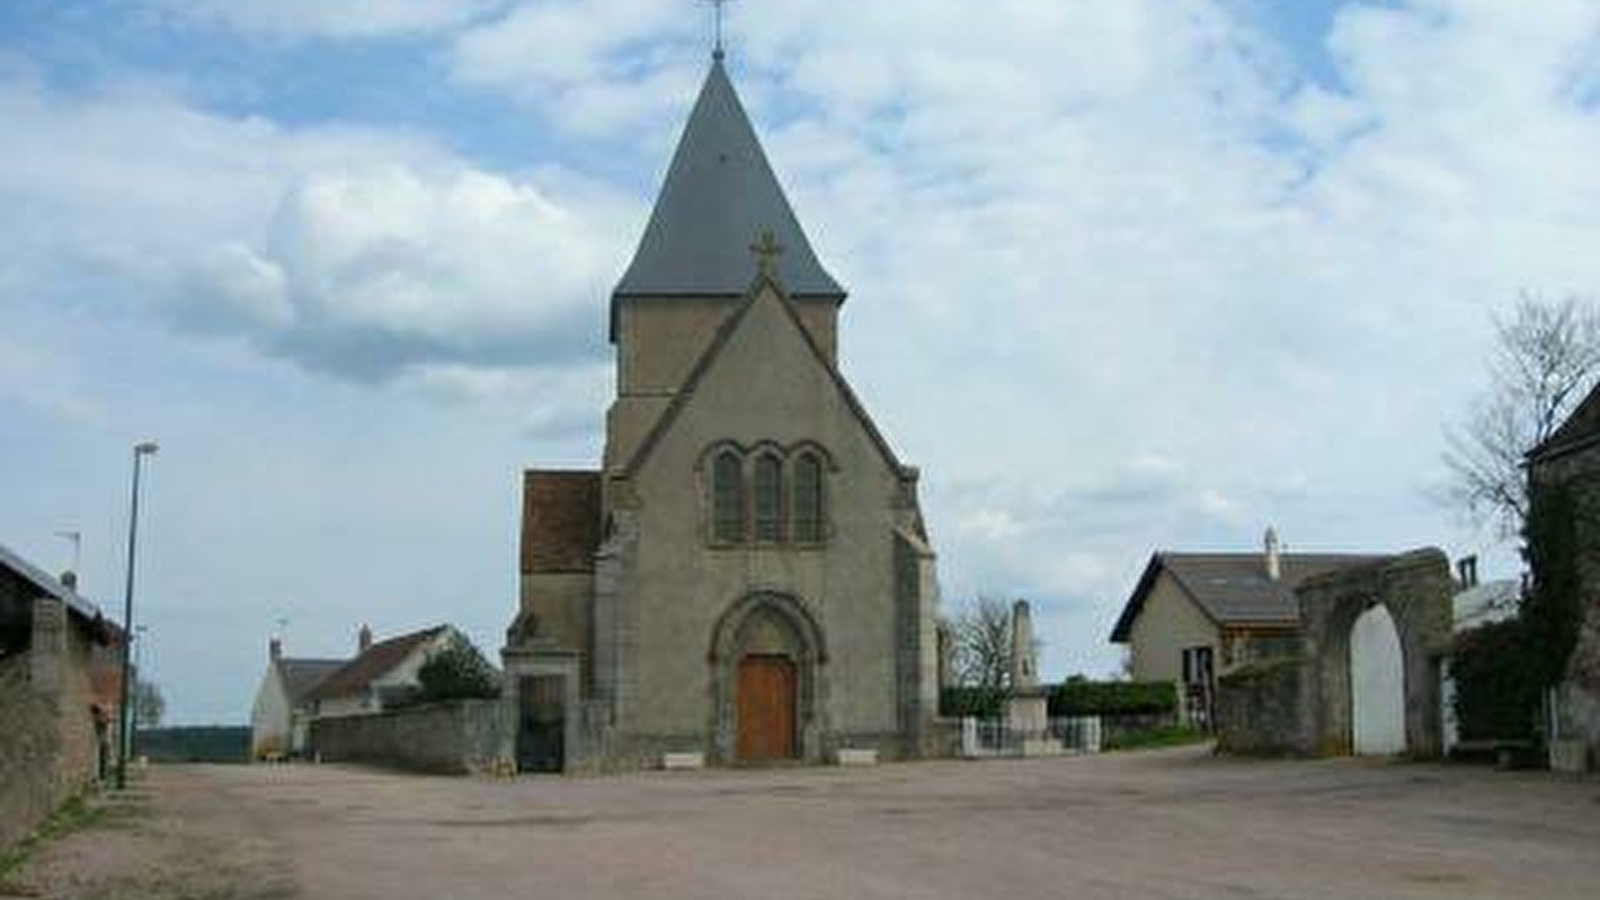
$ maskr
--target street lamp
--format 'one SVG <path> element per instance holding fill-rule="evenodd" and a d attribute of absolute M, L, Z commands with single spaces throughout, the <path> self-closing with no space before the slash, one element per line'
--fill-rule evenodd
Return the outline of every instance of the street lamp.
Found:
<path fill-rule="evenodd" d="M 134 594 L 136 549 L 141 465 L 144 456 L 155 456 L 159 448 L 154 441 L 138 443 L 134 448 L 131 503 L 127 560 L 125 601 L 123 623 L 121 696 L 119 708 L 118 753 L 116 784 L 118 789 L 126 788 L 126 766 L 129 749 L 131 644 L 133 639 L 132 608 Z"/>

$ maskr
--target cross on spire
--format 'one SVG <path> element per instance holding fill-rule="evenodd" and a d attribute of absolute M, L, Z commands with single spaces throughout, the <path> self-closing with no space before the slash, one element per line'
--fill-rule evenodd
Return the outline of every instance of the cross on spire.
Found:
<path fill-rule="evenodd" d="M 713 58 L 717 60 L 723 59 L 724 55 L 723 30 L 724 6 L 732 0 L 701 0 L 710 4 L 714 11 L 714 43 Z"/>
<path fill-rule="evenodd" d="M 750 250 L 757 258 L 759 273 L 763 276 L 776 279 L 777 274 L 777 259 L 784 251 L 784 246 L 778 243 L 773 232 L 769 227 L 762 230 L 756 242 L 750 246 Z"/>

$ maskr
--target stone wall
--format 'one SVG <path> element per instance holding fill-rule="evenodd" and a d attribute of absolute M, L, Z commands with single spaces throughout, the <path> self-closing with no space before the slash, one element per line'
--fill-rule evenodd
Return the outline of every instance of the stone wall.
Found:
<path fill-rule="evenodd" d="M 1251 663 L 1237 668 L 1219 678 L 1216 702 L 1218 749 L 1224 752 L 1255 754 L 1297 754 L 1303 752 L 1301 693 L 1306 663 L 1295 657 Z"/>
<path fill-rule="evenodd" d="M 315 719 L 311 727 L 311 752 L 323 761 L 360 762 L 411 770 L 449 774 L 469 774 L 493 770 L 504 761 L 514 759 L 514 725 L 509 705 L 499 700 L 466 700 L 427 704 L 365 715 Z"/>
<path fill-rule="evenodd" d="M 40 600 L 35 603 L 34 637 L 27 652 L 0 659 L 0 756 L 0 849 L 8 846 L 31 831 L 64 802 L 98 781 L 101 746 L 95 722 L 90 673 L 93 646 L 83 629 L 76 627 L 59 600 Z"/>

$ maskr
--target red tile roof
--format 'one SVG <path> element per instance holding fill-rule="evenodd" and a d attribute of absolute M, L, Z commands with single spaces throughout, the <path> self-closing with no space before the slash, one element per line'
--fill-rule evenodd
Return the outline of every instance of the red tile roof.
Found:
<path fill-rule="evenodd" d="M 601 536 L 601 475 L 594 471 L 566 471 L 530 470 L 525 472 L 520 571 L 524 574 L 578 572 L 592 572 Z"/>
<path fill-rule="evenodd" d="M 449 627 L 441 625 L 392 638 L 376 643 L 321 681 L 306 698 L 318 700 L 360 693 L 368 689 L 372 683 L 404 662 L 415 650 L 431 641 Z"/>

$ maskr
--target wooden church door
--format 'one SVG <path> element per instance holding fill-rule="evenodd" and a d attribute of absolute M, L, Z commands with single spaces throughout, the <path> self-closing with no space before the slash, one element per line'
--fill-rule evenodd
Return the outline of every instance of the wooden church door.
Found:
<path fill-rule="evenodd" d="M 736 700 L 737 708 L 737 754 L 740 759 L 778 759 L 793 758 L 796 754 L 796 713 L 797 675 L 795 663 L 784 656 L 766 655 L 751 655 L 743 658 L 739 665 Z"/>

